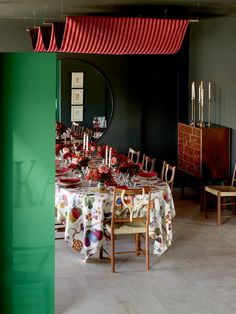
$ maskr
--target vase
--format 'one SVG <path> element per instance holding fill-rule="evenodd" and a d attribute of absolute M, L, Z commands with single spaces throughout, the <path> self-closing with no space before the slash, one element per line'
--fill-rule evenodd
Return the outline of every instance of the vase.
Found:
<path fill-rule="evenodd" d="M 101 191 L 103 191 L 105 188 L 105 183 L 100 181 L 99 181 L 97 185 L 97 188 Z"/>

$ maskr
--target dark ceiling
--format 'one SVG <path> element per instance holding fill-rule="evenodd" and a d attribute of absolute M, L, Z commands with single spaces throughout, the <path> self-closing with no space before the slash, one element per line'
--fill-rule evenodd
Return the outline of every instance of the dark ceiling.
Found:
<path fill-rule="evenodd" d="M 150 17 L 169 18 L 177 18 L 200 19 L 225 16 L 236 16 L 236 0 L 203 0 L 198 2 L 189 0 L 167 0 L 163 1 L 151 0 L 97 0 L 47 0 L 43 1 L 35 0 L 12 0 L 4 1 L 0 0 L 0 19 L 10 20 L 13 19 L 21 19 L 31 23 L 41 20 L 53 20 L 60 19 L 68 15 L 103 15 L 136 16 Z"/>

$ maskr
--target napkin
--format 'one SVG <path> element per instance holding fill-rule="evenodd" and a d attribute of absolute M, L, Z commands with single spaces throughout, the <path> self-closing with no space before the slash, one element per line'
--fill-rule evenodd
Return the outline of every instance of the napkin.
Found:
<path fill-rule="evenodd" d="M 145 172 L 141 171 L 142 172 L 139 172 L 138 176 L 145 177 L 156 177 L 157 175 L 158 174 L 154 171 L 150 172 L 151 173 L 147 172 L 149 173 Z"/>
<path fill-rule="evenodd" d="M 126 189 L 125 190 L 129 188 L 125 185 L 116 185 L 116 188 L 122 189 Z"/>
<path fill-rule="evenodd" d="M 81 179 L 79 178 L 61 178 L 59 181 L 63 183 L 77 183 L 81 181 Z"/>
<path fill-rule="evenodd" d="M 57 170 L 56 168 L 56 173 L 61 173 L 69 171 L 68 170 L 68 168 L 58 168 Z"/>

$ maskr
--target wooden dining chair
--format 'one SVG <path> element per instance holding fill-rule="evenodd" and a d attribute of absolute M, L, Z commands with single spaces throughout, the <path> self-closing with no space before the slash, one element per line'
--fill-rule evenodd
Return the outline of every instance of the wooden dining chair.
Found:
<path fill-rule="evenodd" d="M 176 166 L 172 166 L 165 161 L 163 161 L 163 163 L 161 175 L 161 180 L 162 180 L 168 183 L 170 187 L 170 188 L 172 192 L 174 180 L 175 176 Z"/>
<path fill-rule="evenodd" d="M 141 170 L 145 172 L 150 173 L 154 171 L 155 163 L 156 159 L 155 158 L 151 158 L 144 154 L 143 155 L 141 167 Z"/>
<path fill-rule="evenodd" d="M 71 131 L 74 132 L 78 133 L 79 131 L 79 123 L 75 122 L 72 122 L 71 127 Z"/>
<path fill-rule="evenodd" d="M 115 188 L 114 193 L 112 207 L 112 218 L 110 222 L 106 223 L 105 230 L 109 233 L 110 237 L 111 245 L 111 260 L 112 272 L 115 272 L 115 256 L 118 254 L 134 253 L 138 256 L 142 253 L 144 253 L 146 258 L 146 270 L 149 271 L 149 217 L 151 196 L 151 192 L 150 187 L 145 187 L 141 189 L 126 189 Z M 115 243 L 118 235 L 123 235 L 127 234 L 135 234 L 135 242 L 136 246 L 135 250 L 131 251 L 117 251 Z M 141 239 L 140 234 L 145 234 L 145 249 L 142 249 L 140 239 Z"/>
<path fill-rule="evenodd" d="M 128 153 L 128 157 L 127 155 L 128 159 L 130 159 L 134 164 L 138 164 L 139 163 L 140 155 L 140 151 L 135 151 L 134 149 L 130 148 L 129 147 Z"/>
<path fill-rule="evenodd" d="M 206 194 L 207 192 L 216 196 L 217 198 L 217 226 L 221 226 L 221 218 L 228 218 L 233 217 L 235 214 L 235 207 L 236 201 L 235 203 L 236 191 L 236 162 L 235 164 L 232 179 L 231 181 L 231 185 L 218 185 L 214 186 L 212 185 L 208 185 L 204 187 L 204 210 L 205 218 L 207 218 Z M 233 215 L 227 215 L 229 216 L 224 215 L 223 217 L 221 215 L 222 209 L 226 208 L 228 205 L 232 205 L 233 209 Z M 228 201 L 229 198 L 232 201 Z"/>

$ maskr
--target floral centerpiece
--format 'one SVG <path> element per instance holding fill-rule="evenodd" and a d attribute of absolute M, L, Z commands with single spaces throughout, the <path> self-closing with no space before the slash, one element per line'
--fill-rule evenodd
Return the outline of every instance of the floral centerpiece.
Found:
<path fill-rule="evenodd" d="M 70 149 L 71 148 L 65 147 L 63 147 L 61 151 L 61 156 L 62 154 L 63 159 L 67 159 L 72 158 L 72 153 Z"/>
<path fill-rule="evenodd" d="M 105 147 L 107 146 L 97 146 L 97 150 L 96 153 L 97 157 L 104 158 L 105 158 Z"/>
<path fill-rule="evenodd" d="M 120 173 L 129 174 L 130 177 L 138 174 L 140 170 L 140 168 L 138 164 L 134 164 L 134 163 L 128 160 L 127 160 L 125 161 L 124 161 L 120 164 L 118 169 L 116 170 Z"/>
<path fill-rule="evenodd" d="M 83 156 L 74 154 L 71 154 L 71 161 L 68 166 L 69 169 L 73 169 L 71 170 L 74 171 L 76 170 L 80 172 L 82 171 L 82 168 L 84 168 L 88 167 L 89 159 L 87 156 Z"/>
<path fill-rule="evenodd" d="M 109 146 L 105 145 L 100 146 L 99 144 L 96 148 L 96 156 L 102 158 L 104 158 L 105 160 L 106 148 L 107 147 Z M 112 148 L 114 147 L 109 147 L 110 150 L 111 148 L 111 152 L 112 156 L 116 156 L 117 152 L 116 149 Z"/>
<path fill-rule="evenodd" d="M 67 131 L 68 127 L 64 124 L 58 121 L 56 123 L 56 137 L 59 138 L 60 138 L 63 133 Z"/>
<path fill-rule="evenodd" d="M 96 182 L 109 185 L 113 185 L 114 184 L 114 180 L 112 176 L 111 169 L 106 165 L 102 165 L 96 168 L 90 168 L 90 169 L 86 177 L 87 180 L 98 181 Z"/>

